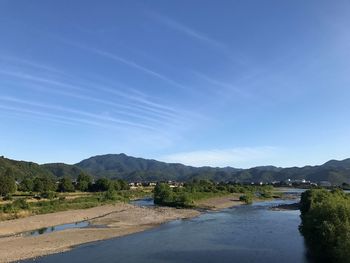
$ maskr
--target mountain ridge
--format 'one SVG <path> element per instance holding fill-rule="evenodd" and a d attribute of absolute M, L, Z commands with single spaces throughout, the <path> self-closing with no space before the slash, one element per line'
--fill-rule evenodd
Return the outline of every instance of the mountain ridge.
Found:
<path fill-rule="evenodd" d="M 9 159 L 4 157 L 0 157 L 0 173 L 9 168 L 13 169 L 18 179 L 22 179 L 27 176 L 32 177 L 36 175 L 43 176 L 53 176 L 57 178 L 68 176 L 75 179 L 82 171 L 96 178 L 105 177 L 109 178 L 122 179 L 129 181 L 165 181 L 170 180 L 179 181 L 183 181 L 195 179 L 210 179 L 216 181 L 261 182 L 284 181 L 288 179 L 295 180 L 299 180 L 303 179 L 315 182 L 325 181 L 329 181 L 335 184 L 350 183 L 350 158 L 342 160 L 330 160 L 321 165 L 298 167 L 291 167 L 283 168 L 270 165 L 253 167 L 248 169 L 235 168 L 231 167 L 207 167 L 209 166 L 197 167 L 189 166 L 179 163 L 168 163 L 151 159 L 129 156 L 123 153 L 118 154 L 109 154 L 92 156 L 77 163 L 72 165 L 63 163 L 48 163 L 40 165 L 33 162 L 19 161 Z"/>

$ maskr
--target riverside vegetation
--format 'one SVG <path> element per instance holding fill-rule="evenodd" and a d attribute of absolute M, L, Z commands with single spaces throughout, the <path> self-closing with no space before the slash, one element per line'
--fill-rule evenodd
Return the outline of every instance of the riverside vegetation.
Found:
<path fill-rule="evenodd" d="M 188 208 L 193 207 L 196 201 L 202 199 L 233 194 L 239 194 L 239 200 L 247 204 L 252 203 L 253 199 L 263 199 L 272 198 L 274 195 L 272 186 L 265 185 L 261 186 L 247 185 L 243 185 L 231 183 L 220 183 L 218 184 L 209 180 L 194 180 L 191 182 L 185 183 L 183 187 L 170 188 L 169 184 L 159 183 L 155 186 L 154 193 L 154 203 L 160 205 L 175 207 L 181 207 Z"/>
<path fill-rule="evenodd" d="M 338 189 L 330 191 L 323 189 L 311 189 L 302 194 L 300 203 L 301 217 L 302 222 L 299 228 L 304 238 L 309 251 L 310 256 L 317 262 L 350 262 L 350 195 Z"/>
<path fill-rule="evenodd" d="M 126 181 L 122 180 L 113 180 L 101 178 L 93 182 L 91 177 L 84 173 L 80 173 L 75 183 L 68 177 L 64 177 L 59 180 L 57 184 L 53 177 L 45 176 L 40 176 L 32 178 L 25 178 L 17 186 L 12 169 L 7 169 L 4 174 L 0 174 L 0 194 L 3 200 L 0 204 L 0 219 L 8 219 L 37 214 L 41 214 L 67 210 L 89 208 L 118 201 L 127 201 L 134 198 L 142 197 L 146 195 L 150 195 L 151 190 L 145 190 L 131 191 Z"/>

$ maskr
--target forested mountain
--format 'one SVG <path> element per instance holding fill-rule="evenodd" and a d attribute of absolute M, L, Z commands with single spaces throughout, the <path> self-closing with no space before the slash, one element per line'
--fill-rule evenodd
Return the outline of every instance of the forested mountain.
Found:
<path fill-rule="evenodd" d="M 76 179 L 80 173 L 84 172 L 82 169 L 75 165 L 70 165 L 62 163 L 51 163 L 47 164 L 40 165 L 55 176 L 59 178 L 66 176 L 68 176 L 74 179 Z"/>
<path fill-rule="evenodd" d="M 313 166 L 282 168 L 271 166 L 263 166 L 246 169 L 238 169 L 230 167 L 221 168 L 205 167 L 194 167 L 176 163 L 167 163 L 154 160 L 133 157 L 122 154 L 109 154 L 92 157 L 84 160 L 74 165 L 69 165 L 61 163 L 55 163 L 39 165 L 31 162 L 17 161 L 1 157 L 0 160 L 0 174 L 10 167 L 14 172 L 16 178 L 20 180 L 27 176 L 32 177 L 35 175 L 42 176 L 46 175 L 59 177 L 68 176 L 75 179 L 82 172 L 88 173 L 96 178 L 103 177 L 124 179 L 130 181 L 158 181 L 171 180 L 184 181 L 194 179 L 211 179 L 217 181 L 258 182 L 262 181 L 265 182 L 305 179 L 314 182 L 329 181 L 335 184 L 350 183 L 350 159 L 346 159 L 342 161 L 331 160 L 322 165 L 317 166 Z"/>
<path fill-rule="evenodd" d="M 36 163 L 23 161 L 18 161 L 9 159 L 2 156 L 0 158 L 0 174 L 4 173 L 7 169 L 11 169 L 16 178 L 16 179 L 20 180 L 26 177 L 43 176 L 55 176 L 48 170 L 47 170 L 42 166 Z"/>
<path fill-rule="evenodd" d="M 218 171 L 225 171 L 225 173 L 230 173 L 235 171 L 238 169 L 230 168 L 219 168 L 205 167 L 197 168 L 177 163 L 167 163 L 154 160 L 133 157 L 122 154 L 109 154 L 107 155 L 102 155 L 89 158 L 78 163 L 76 165 L 87 172 L 98 177 L 108 177 L 125 179 L 131 181 L 148 181 L 171 180 L 186 180 L 191 176 L 197 173 L 205 174 L 209 173 L 211 175 Z"/>
<path fill-rule="evenodd" d="M 114 178 L 121 178 L 131 181 L 179 180 L 183 181 L 196 178 L 201 179 L 212 179 L 216 181 L 224 181 L 257 182 L 262 181 L 266 182 L 302 179 L 310 180 L 314 182 L 325 181 L 329 181 L 336 184 L 340 184 L 344 182 L 350 183 L 350 159 L 339 161 L 333 160 L 319 166 L 307 166 L 300 168 L 296 167 L 288 168 L 282 168 L 271 166 L 263 166 L 246 169 L 237 169 L 229 167 L 223 168 L 203 167 L 197 168 L 180 164 L 167 163 L 128 156 L 124 154 L 109 154 L 94 157 L 84 160 L 76 165 L 91 174 L 98 177 L 105 176 Z"/>

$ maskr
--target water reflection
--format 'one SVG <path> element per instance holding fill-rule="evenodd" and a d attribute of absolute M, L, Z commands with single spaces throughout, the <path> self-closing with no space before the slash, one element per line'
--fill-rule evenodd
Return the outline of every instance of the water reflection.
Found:
<path fill-rule="evenodd" d="M 89 222 L 87 221 L 83 221 L 81 222 L 77 222 L 73 223 L 65 224 L 54 226 L 47 228 L 46 227 L 42 228 L 32 231 L 23 233 L 24 236 L 36 236 L 53 232 L 65 230 L 65 229 L 80 228 L 89 226 Z"/>
<path fill-rule="evenodd" d="M 153 198 L 152 198 L 148 197 L 150 198 L 145 198 L 132 201 L 131 204 L 133 204 L 137 206 L 146 207 L 150 207 L 154 206 L 154 202 Z"/>

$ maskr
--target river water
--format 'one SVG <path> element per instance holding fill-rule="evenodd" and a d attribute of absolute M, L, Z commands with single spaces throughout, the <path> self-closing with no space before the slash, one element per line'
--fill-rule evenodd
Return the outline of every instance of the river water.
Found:
<path fill-rule="evenodd" d="M 46 263 L 69 262 L 87 263 L 91 262 L 112 263 L 110 262 L 150 263 L 173 262 L 179 263 L 186 262 L 197 263 L 213 262 L 224 263 L 233 262 L 242 263 L 247 262 L 251 263 L 278 262 L 289 263 L 306 262 L 303 238 L 298 231 L 298 225 L 300 224 L 299 211 L 271 211 L 271 207 L 280 204 L 292 203 L 293 201 L 280 201 L 263 202 L 227 209 L 217 212 L 210 212 L 193 219 L 173 221 L 147 231 L 126 236 L 79 246 L 72 250 L 61 254 L 52 255 L 37 259 L 36 262 Z"/>

